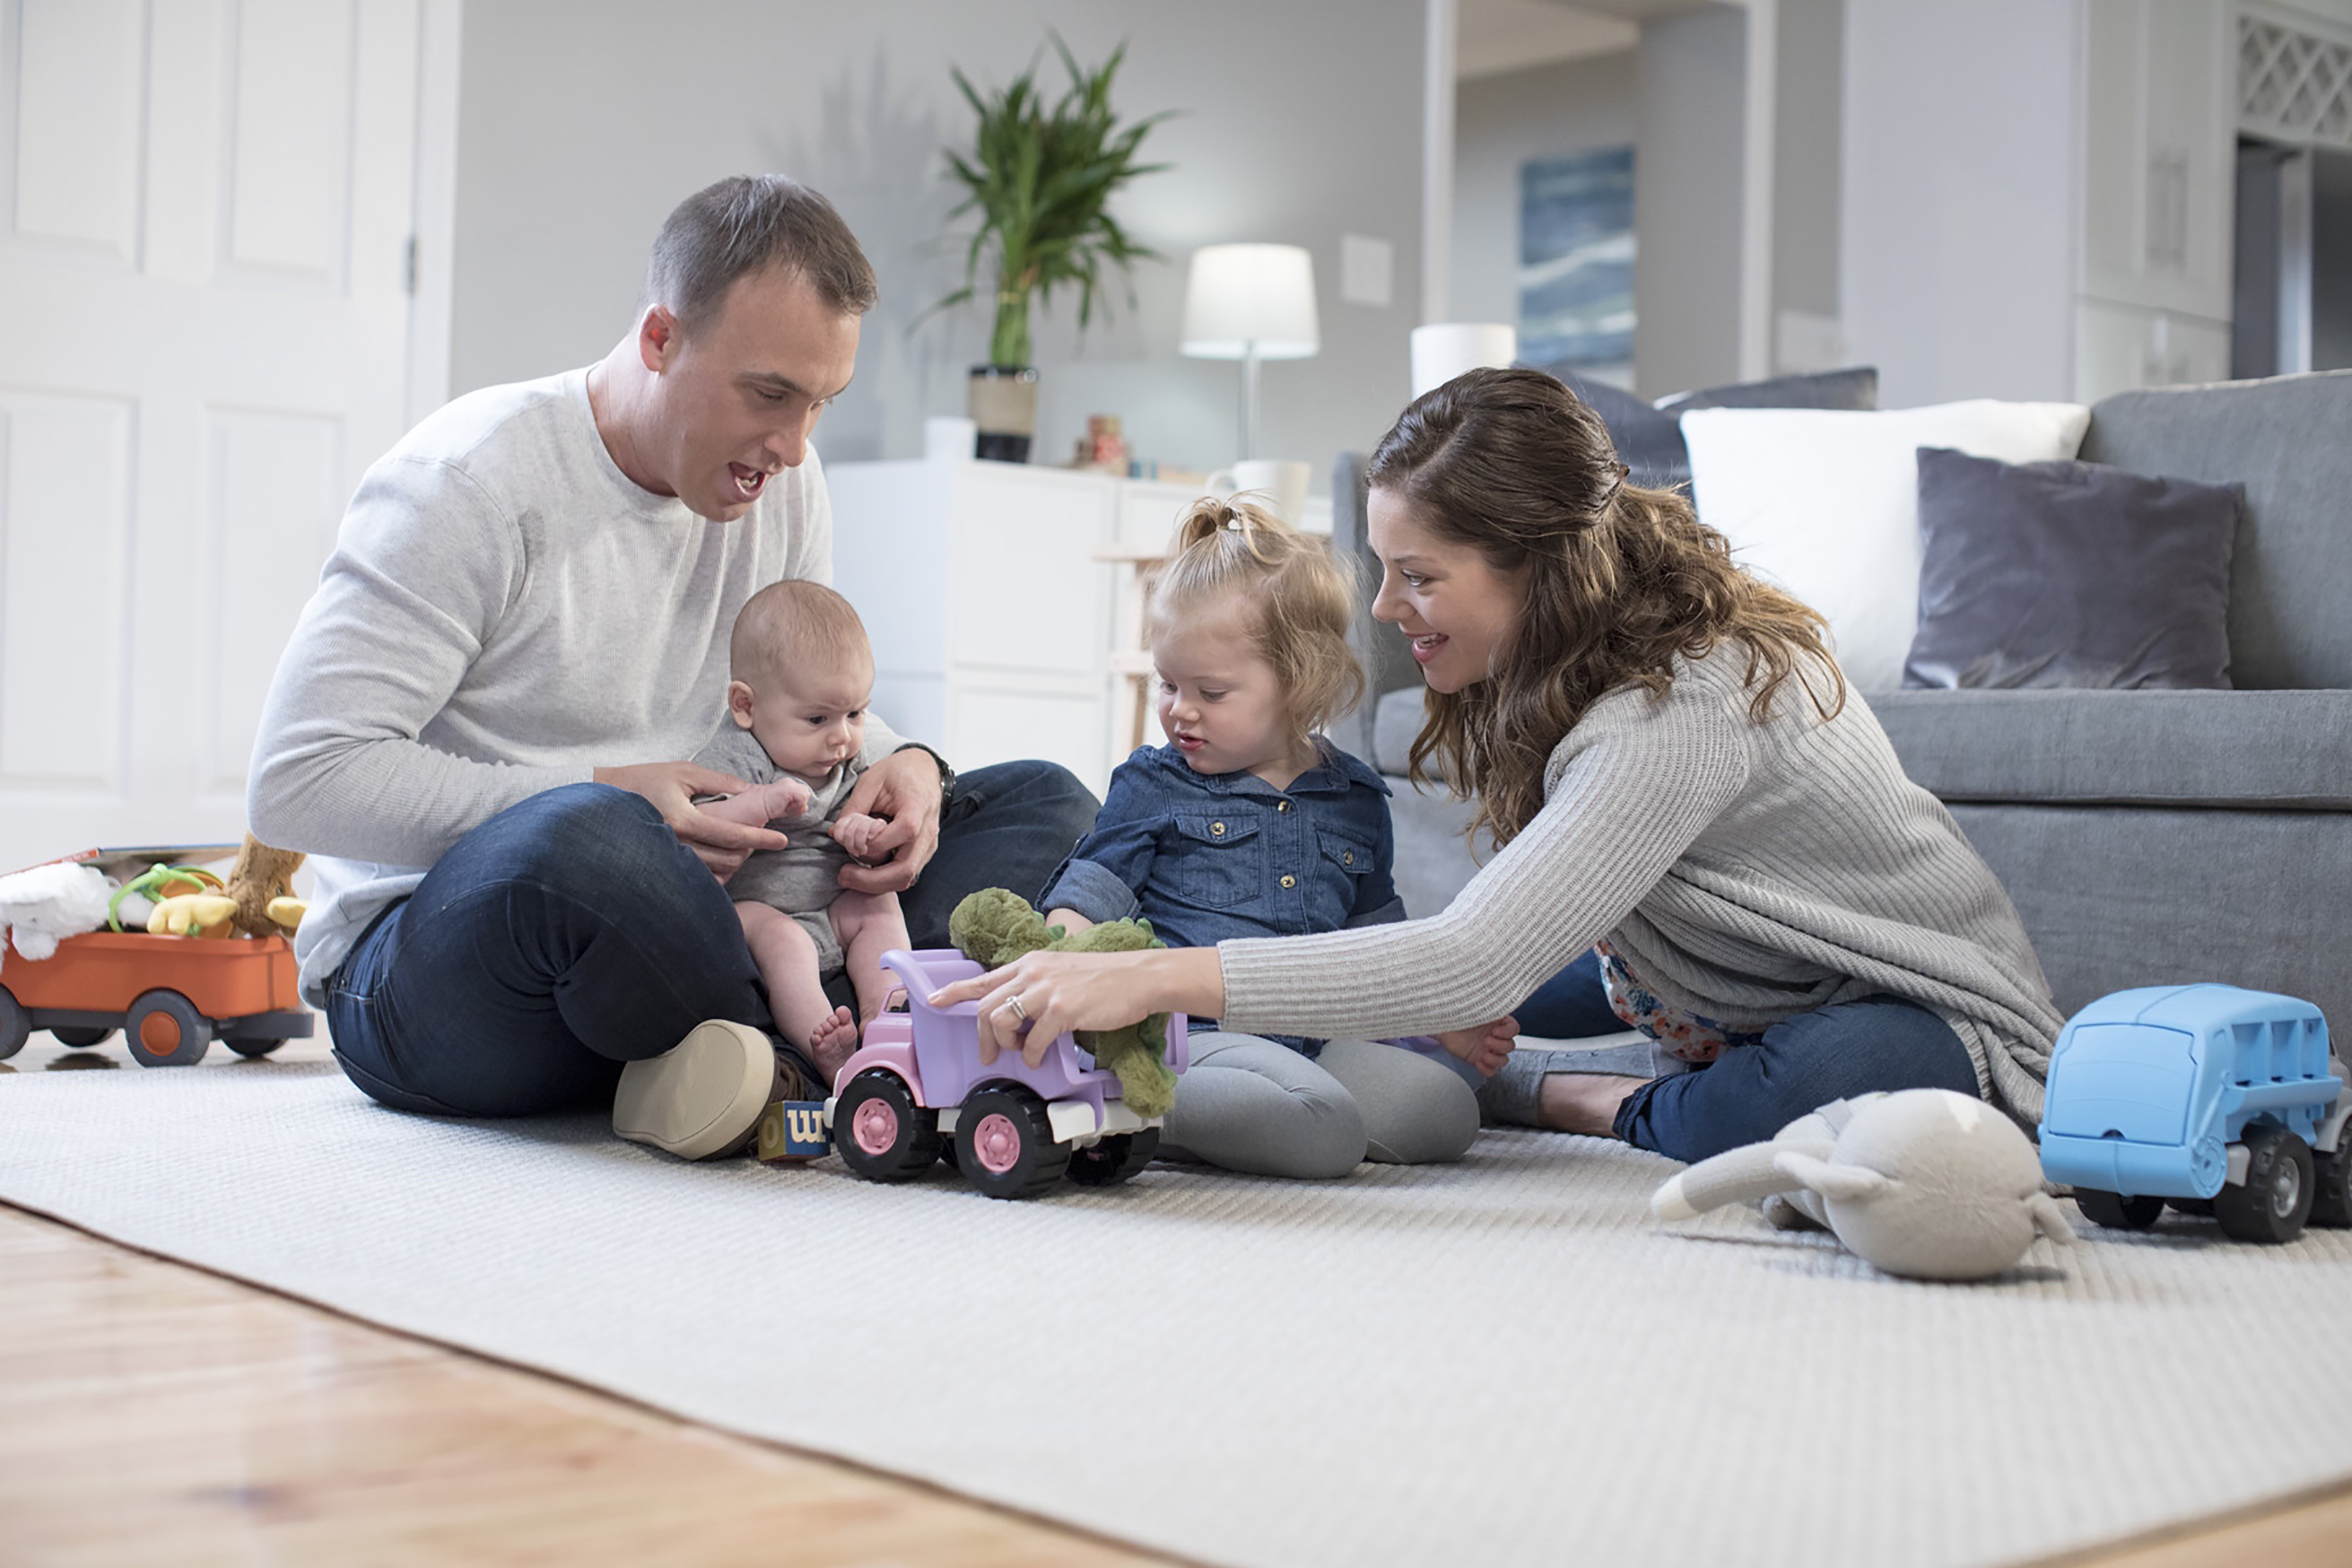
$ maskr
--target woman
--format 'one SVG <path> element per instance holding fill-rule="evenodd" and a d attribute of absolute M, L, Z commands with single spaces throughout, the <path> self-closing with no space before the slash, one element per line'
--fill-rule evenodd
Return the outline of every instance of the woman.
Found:
<path fill-rule="evenodd" d="M 1611 1006 L 1691 1067 L 1656 1078 L 1578 1070 L 1566 1052 L 1515 1065 L 1502 1118 L 1618 1138 L 1685 1162 L 1761 1139 L 1825 1101 L 1875 1089 L 1937 1086 L 1979 1095 L 2030 1123 L 2060 1019 L 2012 905 L 1942 805 L 1906 778 L 1878 723 L 1837 672 L 1814 612 L 1732 564 L 1727 546 L 1677 494 L 1629 485 L 1601 421 L 1553 377 L 1510 369 L 1472 372 L 1416 400 L 1381 442 L 1370 462 L 1369 534 L 1384 571 L 1373 614 L 1408 637 L 1430 692 L 1411 768 L 1476 801 L 1474 825 L 1498 850 L 1442 914 L 1387 927 L 1096 958 L 1038 954 L 940 993 L 941 1002 L 980 999 L 983 1056 L 1068 1028 L 1115 1026 L 1160 1008 L 1219 1017 L 1228 1029 L 1370 1038 L 1460 1028 L 1513 1011 L 1549 978 L 1546 1002 L 1605 988 Z"/>

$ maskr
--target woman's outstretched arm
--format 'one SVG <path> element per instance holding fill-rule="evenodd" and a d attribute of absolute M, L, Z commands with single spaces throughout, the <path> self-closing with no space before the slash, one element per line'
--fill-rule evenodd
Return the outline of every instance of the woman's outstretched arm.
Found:
<path fill-rule="evenodd" d="M 1048 1044 L 1065 1030 L 1117 1028 L 1159 1012 L 1180 1012 L 1209 1018 L 1222 1016 L 1224 986 L 1215 948 L 1187 948 L 1111 953 L 1033 952 L 994 971 L 947 986 L 929 999 L 932 1005 L 944 1007 L 976 999 L 981 1064 L 993 1063 L 1002 1048 L 1018 1051 L 1032 1067 L 1041 1062 Z"/>

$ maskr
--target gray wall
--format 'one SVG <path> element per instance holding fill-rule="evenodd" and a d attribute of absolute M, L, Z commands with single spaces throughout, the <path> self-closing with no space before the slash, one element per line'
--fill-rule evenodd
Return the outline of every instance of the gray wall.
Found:
<path fill-rule="evenodd" d="M 1908 0 L 1890 5 L 1864 0 L 1846 7 L 1843 216 L 1839 279 L 1845 333 L 1854 360 L 1881 367 L 1881 405 L 1902 408 L 1969 397 L 2067 400 L 2072 395 L 2075 62 L 2075 7 L 2045 0 Z"/>
<path fill-rule="evenodd" d="M 1637 389 L 1650 397 L 1738 380 L 1743 121 L 1746 50 L 1744 13 L 1719 9 L 1645 21 L 1637 55 L 1637 111 L 1635 172 Z"/>
<path fill-rule="evenodd" d="M 1315 252 L 1324 342 L 1319 357 L 1264 367 L 1264 454 L 1312 458 L 1322 486 L 1332 454 L 1375 440 L 1408 394 L 1408 336 L 1419 298 L 1423 0 L 1349 0 L 1340 26 L 1330 5 L 1198 0 L 1181 7 L 1142 7 L 1105 0 L 891 0 L 864 6 L 793 0 L 470 0 L 464 12 L 452 367 L 455 392 L 579 364 L 603 354 L 631 324 L 649 239 L 677 198 L 728 173 L 778 169 L 825 191 L 858 232 L 880 274 L 885 300 L 866 321 L 856 384 L 819 430 L 830 460 L 915 455 L 926 415 L 963 412 L 965 369 L 985 356 L 987 321 L 978 308 L 908 323 L 962 279 L 941 147 L 967 145 L 972 120 L 947 74 L 953 63 L 985 89 L 1008 79 L 1057 28 L 1084 64 L 1129 43 L 1114 100 L 1128 117 L 1175 108 L 1145 147 L 1173 168 L 1137 182 L 1117 209 L 1134 235 L 1171 258 L 1138 268 L 1135 307 L 1115 292 L 1111 320 L 1077 335 L 1074 298 L 1039 321 L 1040 459 L 1064 461 L 1092 412 L 1118 413 L 1139 454 L 1204 469 L 1234 456 L 1240 367 L 1178 356 L 1185 256 L 1197 245 L 1241 239 L 1303 243 Z M 1337 285 L 1341 235 L 1379 237 L 1394 246 L 1392 302 L 1386 309 L 1341 303 Z M 1059 84 L 1060 65 L 1048 58 L 1040 79 Z"/>
<path fill-rule="evenodd" d="M 1634 60 L 1631 52 L 1473 79 L 1458 84 L 1450 320 L 1515 322 L 1518 313 L 1517 270 L 1520 237 L 1520 167 L 1527 160 L 1559 157 L 1632 143 L 1636 132 Z"/>

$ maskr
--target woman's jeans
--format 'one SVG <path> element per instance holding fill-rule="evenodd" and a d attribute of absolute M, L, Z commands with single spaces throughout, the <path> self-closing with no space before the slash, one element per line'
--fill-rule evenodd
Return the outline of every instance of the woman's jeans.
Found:
<path fill-rule="evenodd" d="M 624 1064 L 667 1051 L 699 1022 L 719 1017 L 772 1030 L 768 1001 L 727 890 L 642 796 L 592 783 L 547 791 L 504 811 L 467 834 L 432 868 L 414 894 L 376 920 L 329 983 L 326 1011 L 338 1060 L 352 1081 L 380 1101 L 404 1110 L 478 1116 L 522 1115 L 609 1103 Z M 1081 783 L 1057 764 L 1018 761 L 962 774 L 943 816 L 939 850 L 900 900 L 916 947 L 948 946 L 947 918 L 962 896 L 987 885 L 1034 894 L 1092 823 L 1097 804 Z"/>
<path fill-rule="evenodd" d="M 1875 1090 L 1940 1087 L 1975 1097 L 1980 1092 L 1968 1051 L 1949 1025 L 1926 1007 L 1883 993 L 1801 1015 L 1768 1027 L 1758 1045 L 1727 1047 L 1713 1063 L 1645 1082 L 1624 1101 L 1612 1124 L 1615 1135 L 1635 1145 L 1688 1163 L 1775 1136 L 1784 1126 L 1826 1103 Z M 1517 1014 L 1523 1034 L 1566 1039 L 1622 1030 L 1625 1026 L 1608 1005 L 1595 954 L 1589 953 L 1538 990 Z"/>

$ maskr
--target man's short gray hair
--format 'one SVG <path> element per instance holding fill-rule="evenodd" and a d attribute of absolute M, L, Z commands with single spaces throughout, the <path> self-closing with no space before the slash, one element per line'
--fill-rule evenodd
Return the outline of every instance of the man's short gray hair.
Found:
<path fill-rule="evenodd" d="M 807 279 L 825 304 L 844 314 L 863 314 L 876 303 L 878 292 L 874 270 L 847 226 L 825 197 L 794 180 L 773 174 L 724 178 L 687 198 L 669 215 L 655 242 L 646 281 L 647 303 L 665 305 L 688 332 L 709 319 L 739 277 L 780 268 Z"/>

